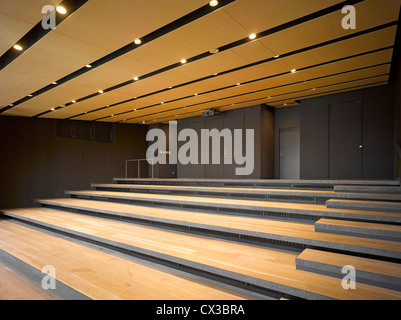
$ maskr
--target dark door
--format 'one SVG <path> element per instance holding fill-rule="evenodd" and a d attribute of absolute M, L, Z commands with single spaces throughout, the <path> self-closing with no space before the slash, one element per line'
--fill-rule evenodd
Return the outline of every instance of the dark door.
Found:
<path fill-rule="evenodd" d="M 362 153 L 363 149 L 362 140 L 362 101 L 352 101 L 348 102 L 335 104 L 330 105 L 329 152 L 329 179 L 362 179 Z"/>
<path fill-rule="evenodd" d="M 286 129 L 280 129 L 280 179 L 300 179 L 300 128 L 288 128 Z"/>

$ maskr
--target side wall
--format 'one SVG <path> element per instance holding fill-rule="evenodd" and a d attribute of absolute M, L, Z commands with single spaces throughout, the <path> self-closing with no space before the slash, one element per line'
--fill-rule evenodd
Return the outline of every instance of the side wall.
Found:
<path fill-rule="evenodd" d="M 1 185 L 0 208 L 28 207 L 33 205 L 33 199 L 42 198 L 64 197 L 64 190 L 73 190 L 88 189 L 91 183 L 111 183 L 113 177 L 123 177 L 125 173 L 125 160 L 131 159 L 144 158 L 147 149 L 146 138 L 147 126 L 122 124 L 116 124 L 114 143 L 105 143 L 75 139 L 57 137 L 57 120 L 49 119 L 37 119 L 2 116 L 0 120 L 0 143 Z"/>
<path fill-rule="evenodd" d="M 394 130 L 394 114 L 395 110 L 394 89 L 392 85 L 382 86 L 315 98 L 301 101 L 301 179 L 336 179 L 336 177 L 330 177 L 329 171 L 330 165 L 329 161 L 330 133 L 330 125 L 334 125 L 330 120 L 330 111 L 336 104 L 355 101 L 362 101 L 362 143 L 363 147 L 362 160 L 362 179 L 394 179 L 394 143 L 395 139 Z"/>

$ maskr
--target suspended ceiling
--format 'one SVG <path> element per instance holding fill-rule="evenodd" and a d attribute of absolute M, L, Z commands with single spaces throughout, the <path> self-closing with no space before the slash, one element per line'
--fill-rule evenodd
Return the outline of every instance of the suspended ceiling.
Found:
<path fill-rule="evenodd" d="M 334 93 L 387 84 L 389 79 L 399 15 L 401 0 L 334 1 L 330 0 L 221 0 L 216 7 L 211 7 L 208 0 L 85 0 L 22 0 L 16 1 L 0 0 L 0 115 L 150 124 L 199 115 L 213 107 L 223 111 L 260 104 L 265 104 L 278 108 L 296 105 L 302 99 Z M 38 25 L 44 17 L 42 7 L 49 4 L 67 7 L 67 14 L 56 16 L 61 19 L 56 28 L 43 34 Z M 356 29 L 343 29 L 341 8 L 350 2 L 356 8 Z M 23 42 L 23 51 L 17 52 L 12 46 Z M 250 34 L 256 34 L 256 39 L 249 39 Z M 135 44 L 134 39 L 141 39 L 141 44 Z M 33 33 L 37 42 L 29 40 Z"/>

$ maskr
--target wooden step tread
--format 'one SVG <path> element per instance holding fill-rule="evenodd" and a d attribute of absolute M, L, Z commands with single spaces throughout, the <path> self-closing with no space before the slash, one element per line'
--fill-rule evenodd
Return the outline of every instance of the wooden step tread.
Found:
<path fill-rule="evenodd" d="M 246 184 L 259 185 L 267 184 L 276 185 L 288 184 L 295 185 L 360 185 L 400 186 L 400 181 L 396 180 L 311 180 L 289 179 L 242 179 L 233 181 L 232 179 L 203 179 L 181 178 L 115 178 L 112 180 L 116 183 L 127 183 L 131 182 L 136 183 L 142 183 L 146 182 L 153 183 L 172 183 L 176 184 L 183 183 L 196 183 L 200 184 L 211 183 L 224 183 L 232 185 L 242 185 Z"/>
<path fill-rule="evenodd" d="M 0 257 L 0 300 L 51 300 L 56 299 L 45 291 L 33 284 L 25 277 L 14 270 Z"/>
<path fill-rule="evenodd" d="M 334 191 L 337 192 L 343 192 L 370 193 L 376 193 L 395 194 L 401 194 L 401 187 L 382 186 L 359 186 L 341 185 L 337 185 L 335 186 L 334 187 Z"/>
<path fill-rule="evenodd" d="M 373 253 L 386 256 L 401 257 L 401 250 L 398 243 L 386 241 L 373 240 L 316 232 L 313 224 L 295 223 L 283 221 L 214 214 L 209 214 L 203 213 L 162 208 L 155 210 L 149 207 L 137 206 L 122 204 L 113 204 L 105 202 L 75 199 L 55 199 L 39 201 L 41 203 L 53 205 L 60 205 L 61 209 L 68 207 L 73 209 L 77 209 L 114 215 L 128 217 L 146 219 L 153 221 L 184 225 L 195 228 L 201 228 L 205 230 L 212 230 L 257 237 L 264 239 L 278 240 L 293 243 L 298 243 L 322 247 L 349 250 L 362 253 Z"/>
<path fill-rule="evenodd" d="M 306 249 L 296 258 L 296 264 L 298 269 L 328 275 L 342 279 L 347 274 L 342 272 L 342 268 L 346 266 L 351 266 L 356 270 L 356 281 L 396 290 L 401 290 L 401 264 L 381 261 L 329 252 L 322 251 L 311 249 Z"/>
<path fill-rule="evenodd" d="M 360 237 L 364 237 L 380 239 L 394 241 L 401 241 L 401 226 L 399 225 L 382 224 L 365 222 L 360 222 L 343 220 L 329 219 L 320 219 L 314 224 L 316 232 L 325 232 L 339 234 L 350 235 Z"/>
<path fill-rule="evenodd" d="M 344 209 L 356 209 L 368 211 L 379 211 L 386 212 L 401 213 L 401 202 L 372 201 L 352 200 L 345 200 L 331 199 L 326 202 L 326 206 L 329 208 Z"/>
<path fill-rule="evenodd" d="M 58 280 L 92 299 L 164 299 L 240 299 L 241 297 L 188 280 L 135 262 L 126 260 L 110 254 L 54 236 L 1 219 L 0 224 L 0 248 L 20 260 L 40 271 L 46 265 L 51 265 L 55 268 L 57 281 Z"/>
<path fill-rule="evenodd" d="M 189 196 L 141 194 L 126 192 L 100 191 L 89 190 L 87 191 L 67 191 L 65 196 L 74 197 L 84 197 L 105 200 L 115 199 L 118 200 L 128 200 L 139 201 L 154 204 L 180 206 L 191 206 L 191 209 L 198 207 L 207 210 L 211 209 L 216 211 L 220 209 L 235 210 L 242 210 L 259 211 L 279 213 L 287 213 L 320 217 L 344 218 L 360 220 L 375 221 L 385 221 L 397 223 L 401 223 L 401 214 L 397 213 L 377 212 L 327 208 L 326 205 L 311 204 L 289 203 L 268 201 L 229 199 L 222 198 L 217 201 L 213 198 Z"/>
<path fill-rule="evenodd" d="M 279 189 L 232 187 L 217 187 L 195 186 L 165 185 L 126 184 L 92 184 L 91 187 L 98 190 L 107 189 L 112 189 L 139 192 L 137 191 L 155 192 L 159 191 L 170 192 L 196 193 L 200 195 L 203 193 L 208 195 L 213 194 L 219 195 L 228 194 L 239 196 L 265 196 L 268 200 L 270 196 L 277 196 L 319 198 L 361 199 L 386 200 L 401 200 L 401 194 L 365 193 L 360 193 L 348 192 L 350 193 L 329 191 L 311 190 L 285 189 Z"/>
<path fill-rule="evenodd" d="M 49 227 L 74 233 L 82 237 L 116 246 L 121 246 L 130 250 L 162 259 L 167 259 L 176 263 L 237 280 L 268 289 L 303 298 L 314 299 L 332 298 L 337 299 L 401 299 L 401 292 L 378 288 L 371 286 L 360 284 L 357 290 L 347 291 L 338 286 L 338 280 L 330 277 L 314 274 L 296 269 L 295 264 L 296 254 L 290 253 L 204 237 L 190 235 L 148 227 L 139 226 L 118 221 L 114 221 L 42 208 L 9 210 L 12 214 L 24 220 L 35 221 Z"/>

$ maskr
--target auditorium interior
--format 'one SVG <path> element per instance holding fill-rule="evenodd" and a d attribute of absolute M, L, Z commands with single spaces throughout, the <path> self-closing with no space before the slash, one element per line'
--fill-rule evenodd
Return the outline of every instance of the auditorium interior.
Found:
<path fill-rule="evenodd" d="M 401 41 L 400 12 L 401 0 L 307 0 L 110 0 L 0 0 L 0 163 L 1 167 L 0 224 L 0 300 L 197 300 L 201 301 L 288 300 L 401 300 Z"/>

